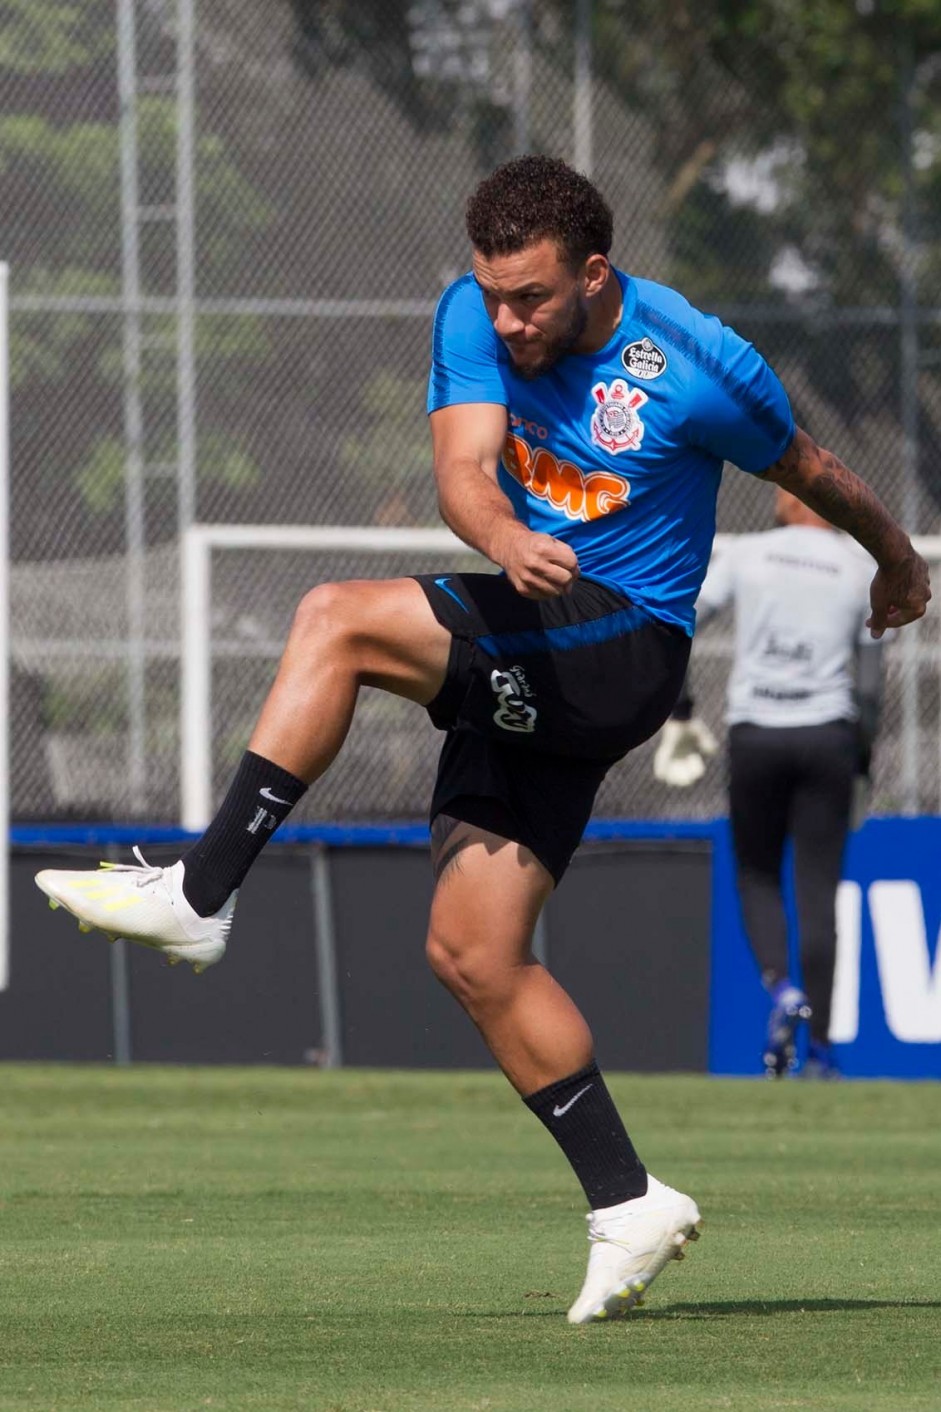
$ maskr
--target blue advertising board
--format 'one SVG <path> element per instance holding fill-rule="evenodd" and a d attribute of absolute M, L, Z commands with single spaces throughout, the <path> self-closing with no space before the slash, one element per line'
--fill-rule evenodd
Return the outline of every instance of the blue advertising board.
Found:
<path fill-rule="evenodd" d="M 838 900 L 838 946 L 831 1033 L 842 1072 L 848 1077 L 941 1078 L 941 964 L 938 941 L 941 924 L 941 817 L 870 819 L 850 838 Z M 729 826 L 725 820 L 714 824 L 710 1072 L 737 1075 L 760 1074 L 769 1003 L 744 934 L 737 894 Z M 788 897 L 794 975 L 798 975 L 793 899 Z"/>

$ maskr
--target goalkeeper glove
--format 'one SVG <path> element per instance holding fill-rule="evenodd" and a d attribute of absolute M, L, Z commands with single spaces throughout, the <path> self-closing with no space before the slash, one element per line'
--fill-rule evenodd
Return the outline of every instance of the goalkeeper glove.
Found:
<path fill-rule="evenodd" d="M 694 717 L 687 720 L 668 719 L 662 730 L 659 743 L 654 757 L 653 770 L 655 778 L 668 785 L 678 787 L 687 787 L 699 781 L 705 773 L 707 759 L 716 753 L 717 743 L 708 726 L 700 719 Z"/>

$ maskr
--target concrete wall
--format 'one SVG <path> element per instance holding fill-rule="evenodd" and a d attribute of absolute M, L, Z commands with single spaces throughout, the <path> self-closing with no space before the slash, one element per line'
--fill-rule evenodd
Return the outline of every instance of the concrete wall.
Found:
<path fill-rule="evenodd" d="M 169 969 L 155 953 L 81 933 L 66 912 L 52 912 L 31 879 L 41 866 L 95 866 L 101 850 L 14 848 L 11 872 L 11 974 L 9 990 L 0 993 L 0 1059 L 302 1064 L 336 1061 L 361 1066 L 464 1068 L 492 1062 L 473 1027 L 425 966 L 423 944 L 431 887 L 427 848 L 335 848 L 326 852 L 330 928 L 316 928 L 314 855 L 312 848 L 273 845 L 262 856 L 242 890 L 228 954 L 221 965 L 196 978 L 188 968 Z M 582 1006 L 594 1030 L 600 1062 L 611 1069 L 705 1071 L 708 1060 L 711 849 L 703 840 L 586 844 L 546 909 L 542 937 L 549 967 Z M 324 949 L 338 977 L 335 995 L 325 995 Z M 148 847 L 148 861 L 169 862 L 179 849 Z M 340 1054 L 325 1051 L 333 1024 Z"/>

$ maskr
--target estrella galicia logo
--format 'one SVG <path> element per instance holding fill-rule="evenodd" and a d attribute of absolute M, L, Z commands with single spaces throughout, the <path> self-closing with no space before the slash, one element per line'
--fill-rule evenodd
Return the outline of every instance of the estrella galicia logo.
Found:
<path fill-rule="evenodd" d="M 493 717 L 496 724 L 509 731 L 529 733 L 534 732 L 537 710 L 524 701 L 524 695 L 531 695 L 532 691 L 526 682 L 521 668 L 516 667 L 511 670 L 493 670 L 490 677 L 491 688 L 497 695 L 498 705 Z"/>
<path fill-rule="evenodd" d="M 630 376 L 643 381 L 650 381 L 660 376 L 666 370 L 667 360 L 663 351 L 648 338 L 645 337 L 628 345 L 623 349 L 621 357 L 623 365 Z"/>

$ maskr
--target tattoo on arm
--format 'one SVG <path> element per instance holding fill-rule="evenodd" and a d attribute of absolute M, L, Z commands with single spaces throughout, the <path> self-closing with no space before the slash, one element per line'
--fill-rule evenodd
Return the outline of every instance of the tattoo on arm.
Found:
<path fill-rule="evenodd" d="M 789 491 L 832 524 L 850 533 L 881 563 L 889 553 L 897 553 L 907 542 L 903 531 L 871 488 L 832 453 L 820 447 L 804 432 L 798 431 L 791 445 L 778 462 L 764 473 L 764 477 Z"/>
<path fill-rule="evenodd" d="M 438 814 L 431 824 L 431 857 L 434 880 L 437 884 L 447 871 L 459 872 L 461 868 L 460 853 L 474 841 L 471 826 L 461 820 L 445 814 Z"/>

